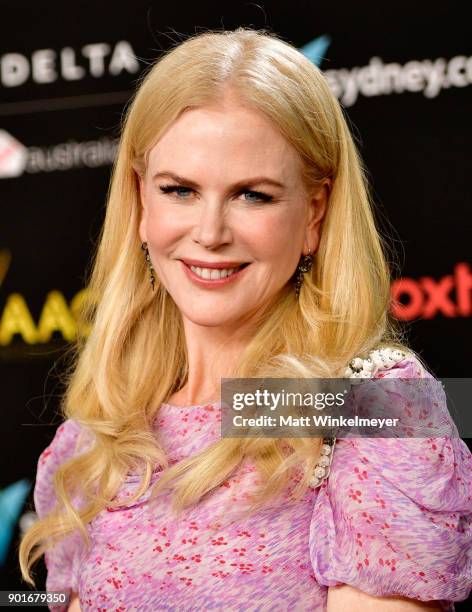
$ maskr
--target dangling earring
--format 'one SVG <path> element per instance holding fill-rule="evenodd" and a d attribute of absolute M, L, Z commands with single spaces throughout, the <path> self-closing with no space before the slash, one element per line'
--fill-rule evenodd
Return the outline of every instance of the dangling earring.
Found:
<path fill-rule="evenodd" d="M 142 249 L 145 253 L 145 259 L 150 271 L 150 281 L 152 288 L 153 292 L 154 290 L 155 279 L 154 272 L 155 272 L 153 267 L 152 264 L 148 248 L 147 242 L 143 242 L 141 246 Z"/>
<path fill-rule="evenodd" d="M 310 247 L 307 255 L 301 257 L 298 265 L 296 270 L 295 285 L 295 293 L 297 297 L 299 297 L 300 289 L 303 283 L 304 278 L 303 275 L 304 273 L 309 272 L 312 267 L 313 261 L 313 257 Z"/>

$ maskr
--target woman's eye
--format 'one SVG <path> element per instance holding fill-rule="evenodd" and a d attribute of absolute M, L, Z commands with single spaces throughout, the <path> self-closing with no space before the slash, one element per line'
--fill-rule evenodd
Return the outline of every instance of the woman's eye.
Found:
<path fill-rule="evenodd" d="M 179 196 L 182 195 L 182 192 L 187 192 L 194 191 L 191 189 L 186 187 L 175 185 L 162 185 L 161 184 L 160 189 L 163 193 L 167 194 L 176 192 Z M 186 198 L 180 198 L 183 199 L 188 199 Z"/>
<path fill-rule="evenodd" d="M 252 191 L 248 190 L 246 190 L 241 193 L 256 195 L 256 200 L 248 200 L 250 201 L 254 201 L 258 200 L 264 202 L 268 202 L 272 200 L 272 196 L 270 196 L 261 192 Z"/>
<path fill-rule="evenodd" d="M 167 194 L 175 193 L 179 199 L 189 199 L 185 195 L 195 190 L 191 189 L 184 186 L 178 185 L 161 185 L 160 189 L 162 193 Z M 237 195 L 244 194 L 250 194 L 251 196 L 255 196 L 255 198 L 245 199 L 245 201 L 250 202 L 267 202 L 272 201 L 273 197 L 267 194 L 260 192 L 249 190 L 243 190 Z"/>

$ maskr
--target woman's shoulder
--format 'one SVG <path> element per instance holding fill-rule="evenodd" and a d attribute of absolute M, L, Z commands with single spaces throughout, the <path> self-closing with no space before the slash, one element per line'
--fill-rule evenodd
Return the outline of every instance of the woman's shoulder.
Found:
<path fill-rule="evenodd" d="M 316 577 L 324 585 L 348 584 L 373 595 L 381 596 L 398 595 L 423 600 L 432 599 L 458 601 L 466 597 L 472 588 L 470 549 L 472 530 L 472 456 L 465 443 L 456 435 L 446 435 L 439 437 L 369 437 L 340 437 L 336 442 L 329 476 L 322 484 L 315 502 L 310 537 L 310 549 Z M 391 379 L 434 378 L 412 353 L 388 366 L 379 366 L 373 377 Z M 397 393 L 392 401 L 403 402 Z"/>
<path fill-rule="evenodd" d="M 387 417 L 389 413 L 403 417 L 399 420 L 409 424 L 398 435 L 368 437 L 364 436 L 338 438 L 333 456 L 330 478 L 332 482 L 340 479 L 353 485 L 355 481 L 362 484 L 364 489 L 377 490 L 381 487 L 391 489 L 392 494 L 405 494 L 412 500 L 427 506 L 445 507 L 448 499 L 455 508 L 462 495 L 464 508 L 469 508 L 472 491 L 472 455 L 464 441 L 460 439 L 455 425 L 448 411 L 447 399 L 441 384 L 413 353 L 405 353 L 403 358 L 394 363 L 378 367 L 373 376 L 373 393 L 366 387 L 365 397 L 373 396 L 377 403 L 375 407 Z M 427 434 L 429 425 L 432 433 Z"/>
<path fill-rule="evenodd" d="M 372 378 L 395 377 L 414 378 L 431 376 L 431 374 L 418 356 L 412 350 L 398 347 L 395 345 L 382 345 L 377 348 L 370 351 L 365 358 L 361 357 L 356 357 L 351 360 L 346 370 L 346 376 L 352 378 Z"/>
<path fill-rule="evenodd" d="M 57 427 L 53 438 L 49 445 L 43 450 L 38 459 L 34 492 L 34 502 L 37 514 L 41 518 L 53 509 L 55 502 L 55 496 L 53 484 L 54 480 L 54 475 L 57 470 L 63 463 L 72 458 L 75 454 L 83 451 L 90 442 L 90 436 L 87 430 L 83 426 L 73 419 L 68 418 Z"/>
<path fill-rule="evenodd" d="M 72 419 L 67 419 L 57 427 L 51 443 L 43 451 L 38 459 L 36 479 L 34 490 L 34 503 L 36 512 L 39 518 L 43 519 L 54 510 L 57 499 L 54 483 L 56 470 L 70 459 L 86 450 L 92 439 L 88 429 Z M 78 582 L 81 554 L 85 550 L 82 535 L 79 530 L 75 530 L 64 537 L 51 548 L 47 549 L 45 553 L 45 561 L 47 569 L 46 587 L 48 591 L 63 591 L 68 593 L 78 591 Z"/>

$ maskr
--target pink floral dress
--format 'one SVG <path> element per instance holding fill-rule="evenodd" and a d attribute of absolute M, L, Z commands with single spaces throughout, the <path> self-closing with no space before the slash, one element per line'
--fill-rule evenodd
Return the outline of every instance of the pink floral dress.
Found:
<path fill-rule="evenodd" d="M 123 503 L 116 510 L 105 509 L 87 526 L 93 546 L 87 551 L 77 531 L 46 552 L 47 590 L 78 591 L 82 610 L 146 611 L 173 610 L 180 611 L 223 610 L 257 612 L 326 611 L 328 587 L 345 583 L 374 596 L 401 596 L 421 600 L 441 600 L 443 610 L 455 610 L 452 602 L 466 599 L 472 587 L 472 455 L 460 437 L 434 438 L 346 438 L 337 440 L 329 476 L 316 488 L 310 488 L 302 500 L 289 499 L 289 492 L 253 516 L 232 520 L 232 512 L 243 506 L 249 490 L 257 484 L 256 468 L 245 460 L 233 476 L 201 501 L 199 505 L 176 518 L 171 511 L 168 492 L 150 500 L 150 489 L 133 505 L 125 502 L 138 485 L 139 474 L 130 472 L 117 496 Z M 217 404 L 183 407 L 163 404 L 153 426 L 172 463 L 195 453 L 220 438 L 221 405 Z M 34 496 L 37 514 L 42 517 L 52 510 L 55 502 L 52 476 L 59 465 L 73 454 L 81 429 L 75 421 L 67 420 L 58 428 L 55 437 L 39 458 Z M 376 375 L 380 377 L 418 377 L 418 363 L 411 357 Z M 55 605 L 50 610 L 66 610 L 66 606 Z M 151 482 L 160 477 L 157 468 Z"/>

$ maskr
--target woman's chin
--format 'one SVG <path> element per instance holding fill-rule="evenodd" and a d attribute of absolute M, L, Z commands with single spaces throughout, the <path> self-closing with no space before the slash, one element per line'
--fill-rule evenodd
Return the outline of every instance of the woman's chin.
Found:
<path fill-rule="evenodd" d="M 237 324 L 234 318 L 225 316 L 219 317 L 214 315 L 216 314 L 208 311 L 204 313 L 186 312 L 182 312 L 183 317 L 184 317 L 190 322 L 196 325 L 207 327 L 226 327 L 231 326 Z"/>

